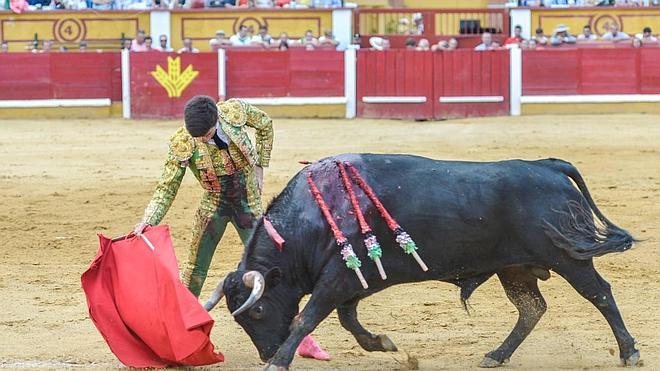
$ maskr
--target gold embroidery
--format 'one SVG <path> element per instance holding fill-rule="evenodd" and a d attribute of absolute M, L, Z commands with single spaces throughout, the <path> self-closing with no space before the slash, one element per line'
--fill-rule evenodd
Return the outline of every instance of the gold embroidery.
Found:
<path fill-rule="evenodd" d="M 237 99 L 230 99 L 226 101 L 218 103 L 218 107 L 219 113 L 220 118 L 232 126 L 239 127 L 245 124 L 247 118 L 245 106 L 244 106 L 243 102 Z"/>
<path fill-rule="evenodd" d="M 193 154 L 195 148 L 195 143 L 194 139 L 187 131 L 184 127 L 180 127 L 170 139 L 169 146 L 170 152 L 175 159 L 181 162 L 188 161 Z"/>

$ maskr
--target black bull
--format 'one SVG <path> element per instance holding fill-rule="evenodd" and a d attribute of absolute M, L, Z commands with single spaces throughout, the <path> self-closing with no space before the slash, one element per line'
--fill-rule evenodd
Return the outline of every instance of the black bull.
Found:
<path fill-rule="evenodd" d="M 563 277 L 580 294 L 596 306 L 608 322 L 617 340 L 622 363 L 635 366 L 639 359 L 639 354 L 618 310 L 609 285 L 594 268 L 592 257 L 629 249 L 635 241 L 629 233 L 610 222 L 596 207 L 579 172 L 570 163 L 553 159 L 534 161 L 519 160 L 485 163 L 439 161 L 408 155 L 347 154 L 317 162 L 299 172 L 269 206 L 266 215 L 286 242 L 282 251 L 276 248 L 261 219 L 235 273 L 231 272 L 219 286 L 206 307 L 210 310 L 224 293 L 227 299 L 227 306 L 255 344 L 263 361 L 269 360 L 270 367 L 288 367 L 301 340 L 335 309 L 343 327 L 352 333 L 363 349 L 370 351 L 395 351 L 396 347 L 386 335 L 372 335 L 358 321 L 356 307 L 361 299 L 396 284 L 433 280 L 453 283 L 460 287 L 463 302 L 481 284 L 493 275 L 497 275 L 508 297 L 518 310 L 519 318 L 510 334 L 500 346 L 486 355 L 481 366 L 494 367 L 505 362 L 532 330 L 547 309 L 536 280 L 550 278 L 550 269 Z M 382 261 L 389 278 L 382 280 L 375 266 L 367 257 L 359 229 L 336 168 L 335 160 L 350 162 L 357 168 L 393 216 L 417 243 L 420 255 L 430 269 L 426 272 L 393 241 L 392 233 L 363 193 L 355 188 L 366 217 L 383 249 Z M 346 268 L 327 223 L 309 191 L 306 174 L 311 171 L 329 206 L 362 262 L 362 270 L 370 288 L 363 289 L 354 272 Z M 311 299 L 300 313 L 298 307 L 301 297 L 311 293 Z"/>

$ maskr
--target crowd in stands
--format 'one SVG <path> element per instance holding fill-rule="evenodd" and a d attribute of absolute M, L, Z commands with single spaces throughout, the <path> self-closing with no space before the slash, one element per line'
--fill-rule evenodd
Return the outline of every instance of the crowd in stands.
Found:
<path fill-rule="evenodd" d="M 527 39 L 522 36 L 522 27 L 518 25 L 514 27 L 514 35 L 505 39 L 502 44 L 498 43 L 490 32 L 481 33 L 481 42 L 473 49 L 479 51 L 518 48 L 525 50 L 551 48 L 574 44 L 581 45 L 598 45 L 613 44 L 625 42 L 636 48 L 648 45 L 660 45 L 651 27 L 644 27 L 641 33 L 630 35 L 618 29 L 618 25 L 613 23 L 608 25 L 607 32 L 600 36 L 594 33 L 589 25 L 584 26 L 581 33 L 577 35 L 572 34 L 568 26 L 561 24 L 557 25 L 550 36 L 546 36 L 542 28 L 537 28 L 533 37 Z M 291 39 L 285 31 L 276 38 L 271 36 L 267 26 L 261 26 L 256 33 L 252 26 L 241 25 L 235 35 L 228 37 L 224 30 L 218 30 L 213 38 L 208 40 L 211 50 L 216 51 L 221 48 L 245 47 L 265 49 L 287 50 L 291 48 L 298 48 L 306 50 L 327 49 L 337 49 L 340 44 L 329 29 L 318 38 L 311 30 L 307 30 L 302 38 Z M 135 39 L 122 39 L 121 49 L 137 52 L 176 52 L 170 48 L 167 35 L 160 35 L 156 44 L 144 30 L 138 30 Z M 459 41 L 455 38 L 444 39 L 433 44 L 426 38 L 417 39 L 413 34 L 405 40 L 404 47 L 411 50 L 440 52 L 459 49 Z M 34 53 L 44 53 L 56 50 L 67 52 L 71 46 L 63 45 L 55 48 L 53 40 L 44 40 L 40 42 L 34 39 L 26 48 Z M 391 48 L 390 40 L 386 37 L 370 37 L 368 46 L 374 50 L 386 50 Z M 182 39 L 183 47 L 176 51 L 178 53 L 198 53 L 199 49 L 193 46 L 192 38 Z M 76 47 L 81 53 L 89 50 L 88 41 L 81 41 Z M 353 45 L 357 48 L 361 41 L 359 34 L 355 34 L 353 40 Z M 7 43 L 3 41 L 1 52 L 7 52 L 9 48 Z"/>
<path fill-rule="evenodd" d="M 558 25 L 549 37 L 545 35 L 542 28 L 537 28 L 533 37 L 526 39 L 522 36 L 522 27 L 518 24 L 514 29 L 514 35 L 505 39 L 502 45 L 495 40 L 492 33 L 487 32 L 481 33 L 481 42 L 473 50 L 481 51 L 516 48 L 518 47 L 524 50 L 539 49 L 558 47 L 567 44 L 598 45 L 611 44 L 623 42 L 629 43 L 633 47 L 641 47 L 645 45 L 655 45 L 659 46 L 658 37 L 653 35 L 651 27 L 645 27 L 642 32 L 631 36 L 619 30 L 617 25 L 613 23 L 608 28 L 607 32 L 600 37 L 594 33 L 589 25 L 585 25 L 580 35 L 572 35 L 568 26 L 562 24 Z M 425 51 L 429 50 L 438 52 L 458 49 L 458 41 L 455 37 L 447 40 L 441 40 L 436 44 L 431 45 L 428 39 L 424 38 L 417 40 L 412 37 L 405 39 L 405 48 L 411 50 Z M 370 37 L 369 42 L 371 50 L 383 50 L 390 49 L 390 40 L 383 37 Z"/>
<path fill-rule="evenodd" d="M 304 36 L 298 39 L 291 39 L 286 32 L 282 32 L 277 39 L 269 34 L 267 26 L 261 26 L 256 34 L 252 26 L 241 25 L 238 32 L 230 37 L 226 36 L 225 31 L 217 30 L 215 37 L 211 38 L 208 42 L 212 50 L 216 51 L 220 48 L 245 47 L 285 50 L 292 48 L 299 48 L 307 50 L 324 49 L 336 49 L 339 45 L 339 41 L 335 38 L 330 30 L 326 30 L 318 39 L 311 30 L 307 30 Z M 135 39 L 121 39 L 121 49 L 132 52 L 176 52 L 173 48 L 169 47 L 167 35 L 159 35 L 157 44 L 154 45 L 153 38 L 140 28 L 137 33 Z M 54 42 L 50 40 L 34 40 L 27 45 L 26 49 L 34 53 L 45 53 L 55 51 L 53 48 Z M 178 53 L 198 53 L 199 49 L 193 46 L 193 41 L 190 37 L 182 39 L 183 47 L 176 51 Z M 81 41 L 76 47 L 81 52 L 89 51 L 88 41 Z M 70 50 L 67 45 L 59 45 L 59 52 L 66 52 Z M 9 48 L 7 42 L 2 42 L 2 52 L 8 52 Z"/>
<path fill-rule="evenodd" d="M 594 33 L 589 25 L 584 26 L 581 34 L 576 36 L 570 33 L 570 29 L 566 25 L 560 24 L 555 27 L 552 34 L 549 38 L 545 35 L 542 28 L 537 28 L 533 37 L 526 39 L 522 37 L 522 27 L 518 25 L 514 29 L 514 36 L 507 38 L 502 46 L 493 40 L 491 34 L 487 32 L 482 34 L 481 43 L 475 47 L 475 50 L 493 50 L 503 48 L 519 47 L 525 50 L 558 47 L 567 44 L 587 44 L 598 45 L 599 42 L 607 42 L 611 43 L 628 42 L 634 47 L 641 47 L 646 44 L 658 44 L 658 38 L 652 34 L 652 29 L 646 26 L 641 33 L 631 36 L 626 33 L 619 30 L 617 24 L 613 23 L 608 26 L 608 30 L 600 37 Z"/>
<path fill-rule="evenodd" d="M 510 6 L 528 6 L 532 7 L 536 6 L 553 7 L 563 7 L 586 6 L 615 6 L 634 7 L 645 6 L 660 5 L 660 0 L 510 0 L 509 2 Z"/>
<path fill-rule="evenodd" d="M 343 6 L 343 0 L 11 0 L 10 9 L 18 13 L 27 10 L 46 10 L 69 9 L 73 10 L 86 9 L 109 10 L 143 10 L 161 8 L 167 9 L 182 8 L 303 8 L 334 8 Z"/>

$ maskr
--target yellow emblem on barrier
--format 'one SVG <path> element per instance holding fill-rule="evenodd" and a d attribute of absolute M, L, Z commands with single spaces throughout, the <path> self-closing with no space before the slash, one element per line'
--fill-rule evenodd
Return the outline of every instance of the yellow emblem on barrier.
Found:
<path fill-rule="evenodd" d="M 155 78 L 155 79 L 167 92 L 170 98 L 180 97 L 182 93 L 194 79 L 198 76 L 199 72 L 194 70 L 192 65 L 190 65 L 181 73 L 181 62 L 180 57 L 173 58 L 168 56 L 168 68 L 167 73 L 160 65 L 156 65 L 156 70 L 149 73 Z"/>

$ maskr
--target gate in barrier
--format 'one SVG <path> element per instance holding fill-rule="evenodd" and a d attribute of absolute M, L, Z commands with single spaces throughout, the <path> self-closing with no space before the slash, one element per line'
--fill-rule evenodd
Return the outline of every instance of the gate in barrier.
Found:
<path fill-rule="evenodd" d="M 378 51 L 359 51 L 357 61 L 357 108 L 358 116 L 371 118 L 438 119 L 480 116 L 507 115 L 510 109 L 509 76 L 509 51 L 504 50 L 481 52 L 470 50 L 460 50 L 435 53 L 426 51 L 404 50 L 394 50 Z"/>

